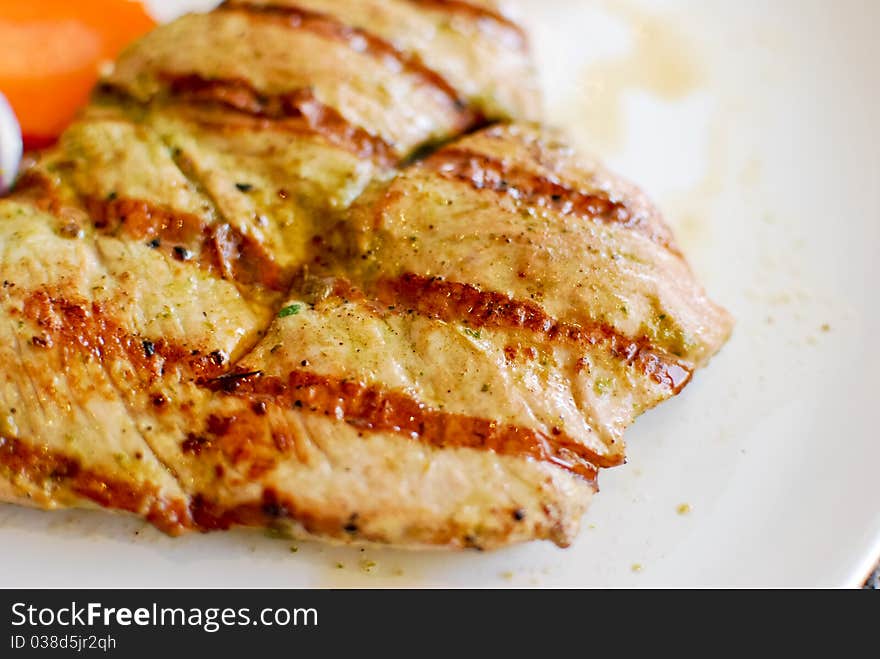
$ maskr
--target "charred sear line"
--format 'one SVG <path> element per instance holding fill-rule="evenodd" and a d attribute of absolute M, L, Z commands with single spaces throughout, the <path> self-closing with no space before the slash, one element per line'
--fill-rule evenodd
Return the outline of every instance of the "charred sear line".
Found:
<path fill-rule="evenodd" d="M 342 43 L 359 53 L 365 54 L 385 63 L 393 63 L 394 70 L 413 77 L 443 94 L 454 109 L 463 115 L 461 122 L 463 126 L 473 123 L 477 117 L 468 110 L 468 104 L 449 81 L 436 71 L 427 66 L 418 55 L 400 50 L 392 43 L 364 29 L 346 24 L 336 17 L 292 5 L 259 4 L 246 2 L 228 2 L 220 7 L 221 11 L 246 13 L 251 16 L 274 21 L 295 29 L 307 30 L 322 37 Z"/>
<path fill-rule="evenodd" d="M 290 276 L 255 238 L 226 223 L 212 224 L 193 214 L 162 208 L 144 200 L 117 198 L 109 199 L 86 198 L 83 203 L 96 229 L 107 235 L 124 236 L 132 240 L 140 241 L 154 249 L 162 250 L 179 262 L 195 261 L 202 268 L 223 278 L 245 286 L 258 286 L 278 293 L 287 290 Z"/>
<path fill-rule="evenodd" d="M 300 130 L 304 127 L 336 146 L 367 160 L 372 160 L 384 166 L 393 166 L 398 159 L 393 146 L 364 128 L 352 124 L 337 110 L 320 102 L 311 89 L 301 89 L 281 94 L 269 94 L 258 91 L 247 80 L 227 78 L 205 78 L 196 74 L 178 75 L 165 73 L 160 76 L 168 83 L 171 96 L 189 104 L 199 104 L 224 108 L 269 123 L 274 127 L 285 129 L 288 121 L 293 120 L 292 130 Z"/>
<path fill-rule="evenodd" d="M 142 242 L 151 249 L 160 250 L 176 261 L 194 263 L 213 274 L 246 287 L 260 287 L 273 292 L 284 292 L 288 290 L 293 274 L 284 269 L 256 238 L 227 223 L 213 224 L 194 214 L 162 207 L 152 202 L 139 199 L 124 198 L 112 194 L 104 198 L 87 196 L 79 200 L 96 230 L 102 234 Z M 15 192 L 17 200 L 32 204 L 41 211 L 63 218 L 66 205 L 50 178 L 39 170 L 32 170 L 24 175 Z"/>
<path fill-rule="evenodd" d="M 424 166 L 447 180 L 463 182 L 477 190 L 486 190 L 509 197 L 519 203 L 593 221 L 620 225 L 640 231 L 657 243 L 677 254 L 679 253 L 667 231 L 660 230 L 624 202 L 611 199 L 606 195 L 586 192 L 574 189 L 557 180 L 514 166 L 489 156 L 464 149 L 451 148 L 442 150 L 426 161 Z"/>
<path fill-rule="evenodd" d="M 259 286 L 274 292 L 283 292 L 287 290 L 292 275 L 284 270 L 275 260 L 273 255 L 255 238 L 232 225 L 225 216 L 221 205 L 199 174 L 194 162 L 178 148 L 169 143 L 164 138 L 172 159 L 180 172 L 200 195 L 209 202 L 214 213 L 222 222 L 203 226 L 202 231 L 205 238 L 202 242 L 202 252 L 206 257 L 204 261 L 209 270 L 219 272 L 224 279 L 231 280 L 246 287 Z M 182 249 L 175 246 L 175 251 Z"/>
<path fill-rule="evenodd" d="M 474 328 L 523 329 L 543 336 L 550 341 L 563 341 L 592 346 L 605 346 L 615 358 L 634 365 L 653 380 L 678 394 L 692 377 L 692 369 L 668 355 L 645 338 L 630 339 L 608 325 L 597 323 L 587 326 L 561 322 L 551 317 L 535 302 L 517 300 L 497 292 L 483 291 L 472 285 L 408 273 L 393 279 L 381 279 L 376 286 L 376 297 L 383 308 L 398 310 L 402 313 L 413 310 L 425 316 L 451 322 L 464 322 Z"/>
<path fill-rule="evenodd" d="M 561 432 L 550 436 L 535 430 L 493 420 L 443 412 L 399 392 L 390 391 L 355 381 L 335 378 L 297 369 L 284 378 L 254 373 L 231 379 L 200 381 L 203 387 L 245 400 L 252 406 L 254 402 L 262 402 L 288 409 L 340 419 L 364 431 L 396 433 L 439 449 L 467 448 L 532 459 L 556 465 L 592 481 L 596 480 L 596 467 L 611 467 L 619 464 L 618 459 L 599 455 Z"/>
<path fill-rule="evenodd" d="M 230 414 L 221 415 L 213 414 L 208 416 L 203 427 L 197 432 L 189 432 L 180 445 L 181 452 L 201 461 L 210 456 L 213 464 L 220 465 L 224 473 L 227 466 L 252 480 L 258 480 L 277 466 L 279 462 L 293 456 L 300 464 L 309 464 L 310 456 L 287 427 L 274 427 L 265 401 L 254 401 L 249 405 Z M 229 391 L 229 386 L 223 386 L 222 391 Z M 263 411 L 258 403 L 262 403 Z"/>
<path fill-rule="evenodd" d="M 130 332 L 117 321 L 111 312 L 100 303 L 55 296 L 44 290 L 31 292 L 24 300 L 23 316 L 38 326 L 46 336 L 51 337 L 53 349 L 68 355 L 89 355 L 97 362 L 105 365 L 115 361 L 127 363 L 146 384 L 155 383 L 169 368 L 181 368 L 194 378 L 215 378 L 223 371 L 214 358 L 162 339 L 148 339 Z M 145 344 L 149 344 L 150 350 L 145 350 Z"/>
<path fill-rule="evenodd" d="M 460 0 L 408 0 L 413 3 L 428 8 L 432 8 L 467 17 L 477 21 L 490 21 L 506 29 L 516 38 L 518 46 L 522 49 L 528 48 L 528 37 L 522 27 L 505 16 L 487 7 Z"/>
<path fill-rule="evenodd" d="M 139 484 L 131 478 L 122 479 L 83 467 L 78 459 L 43 447 L 32 447 L 17 439 L 0 436 L 0 465 L 17 477 L 45 489 L 65 488 L 100 506 L 142 515 L 151 523 L 164 532 L 174 535 L 180 534 L 191 525 L 187 503 L 183 500 L 165 499 L 154 486 Z"/>

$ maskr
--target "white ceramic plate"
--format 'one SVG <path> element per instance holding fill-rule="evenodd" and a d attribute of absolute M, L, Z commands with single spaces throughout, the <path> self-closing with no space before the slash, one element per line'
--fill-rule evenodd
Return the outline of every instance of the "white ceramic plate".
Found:
<path fill-rule="evenodd" d="M 581 147 L 604 156 L 615 168 L 642 184 L 663 206 L 693 264 L 714 296 L 734 312 L 739 322 L 733 340 L 683 395 L 640 420 L 629 435 L 629 465 L 603 475 L 602 489 L 575 545 L 566 551 L 539 543 L 490 554 L 414 553 L 340 548 L 272 539 L 250 531 L 170 540 L 137 521 L 95 513 L 41 513 L 0 506 L 0 584 L 7 586 L 703 586 L 708 585 L 857 586 L 880 553 L 880 442 L 875 417 L 880 369 L 878 296 L 880 228 L 880 86 L 878 82 L 880 3 L 870 0 L 661 0 L 520 0 L 519 6 L 534 36 L 552 120 L 568 129 Z M 211 2 L 155 1 L 164 18 L 187 6 Z"/>

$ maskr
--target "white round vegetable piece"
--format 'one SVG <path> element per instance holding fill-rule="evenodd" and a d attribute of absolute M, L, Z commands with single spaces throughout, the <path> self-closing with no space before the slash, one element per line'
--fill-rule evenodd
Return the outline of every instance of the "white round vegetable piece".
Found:
<path fill-rule="evenodd" d="M 21 130 L 15 114 L 4 96 L 0 92 L 0 194 L 7 192 L 14 182 L 18 172 L 22 156 L 23 146 Z"/>

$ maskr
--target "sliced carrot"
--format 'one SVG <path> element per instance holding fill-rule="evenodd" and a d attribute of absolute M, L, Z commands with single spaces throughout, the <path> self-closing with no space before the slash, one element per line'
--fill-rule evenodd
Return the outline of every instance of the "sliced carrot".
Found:
<path fill-rule="evenodd" d="M 80 107 L 84 105 L 103 65 L 117 56 L 126 45 L 154 27 L 154 23 L 140 3 L 127 0 L 0 0 L 0 89 L 9 101 L 19 118 L 27 145 L 33 148 L 51 143 L 70 122 Z"/>

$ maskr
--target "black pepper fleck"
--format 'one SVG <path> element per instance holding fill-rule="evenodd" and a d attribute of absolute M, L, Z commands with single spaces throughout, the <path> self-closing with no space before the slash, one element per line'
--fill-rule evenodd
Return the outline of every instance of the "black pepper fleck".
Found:
<path fill-rule="evenodd" d="M 358 513 L 351 514 L 347 523 L 343 528 L 348 533 L 352 534 L 357 533 L 359 527 L 357 523 Z"/>
<path fill-rule="evenodd" d="M 187 261 L 191 259 L 193 255 L 191 251 L 181 246 L 175 246 L 173 251 L 176 259 L 182 261 Z"/>
<path fill-rule="evenodd" d="M 267 503 L 263 505 L 263 512 L 268 516 L 273 518 L 277 518 L 282 517 L 285 513 L 284 508 L 280 504 L 276 503 Z"/>

